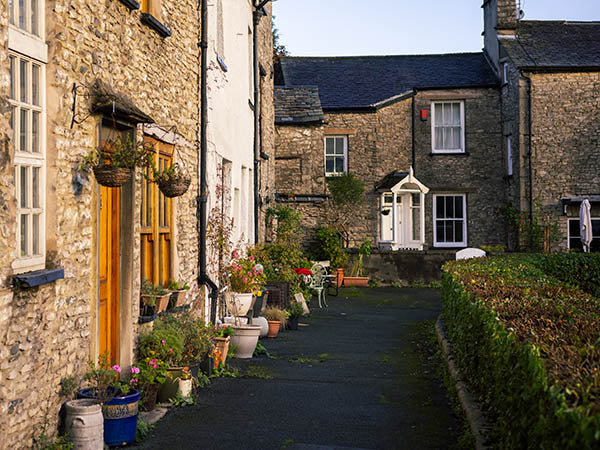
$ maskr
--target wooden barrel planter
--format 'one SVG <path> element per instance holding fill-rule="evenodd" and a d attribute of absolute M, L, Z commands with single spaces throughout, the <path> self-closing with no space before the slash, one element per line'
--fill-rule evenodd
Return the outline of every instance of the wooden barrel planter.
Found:
<path fill-rule="evenodd" d="M 66 419 L 65 421 L 66 431 L 75 448 L 87 450 L 104 450 L 104 422 L 101 405 L 97 400 L 85 398 L 66 402 Z"/>

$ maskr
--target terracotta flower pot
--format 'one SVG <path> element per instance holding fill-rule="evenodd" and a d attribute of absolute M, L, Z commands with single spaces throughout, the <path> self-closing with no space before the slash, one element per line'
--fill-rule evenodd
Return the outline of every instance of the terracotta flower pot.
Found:
<path fill-rule="evenodd" d="M 277 336 L 281 326 L 281 322 L 279 321 L 274 321 L 268 320 L 268 324 L 269 328 L 267 335 L 268 338 L 274 338 Z"/>
<path fill-rule="evenodd" d="M 345 276 L 344 279 L 343 283 L 345 287 L 367 287 L 368 285 L 369 277 L 351 277 Z"/>
<path fill-rule="evenodd" d="M 230 336 L 226 337 L 216 337 L 215 340 L 216 354 L 214 358 L 214 368 L 217 368 L 220 364 L 225 362 L 226 360 L 229 348 L 229 345 L 231 338 Z"/>
<path fill-rule="evenodd" d="M 341 287 L 344 279 L 344 269 L 342 268 L 337 268 L 336 271 L 336 276 L 337 274 L 336 280 L 336 284 L 338 288 Z"/>

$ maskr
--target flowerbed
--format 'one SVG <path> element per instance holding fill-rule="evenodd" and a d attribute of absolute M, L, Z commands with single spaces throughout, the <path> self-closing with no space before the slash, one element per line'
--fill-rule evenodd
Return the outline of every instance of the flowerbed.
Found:
<path fill-rule="evenodd" d="M 591 273 L 598 273 L 600 261 L 595 255 L 518 255 L 450 262 L 443 267 L 442 286 L 444 301 L 443 319 L 460 369 L 479 396 L 491 417 L 495 445 L 499 448 L 599 448 L 600 441 L 600 300 L 589 293 L 596 291 Z M 571 277 L 567 283 L 553 276 L 558 275 L 565 279 Z"/>

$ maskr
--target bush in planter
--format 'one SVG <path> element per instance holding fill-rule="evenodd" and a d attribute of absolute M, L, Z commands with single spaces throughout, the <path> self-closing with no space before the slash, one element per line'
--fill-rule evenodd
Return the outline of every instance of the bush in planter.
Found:
<path fill-rule="evenodd" d="M 331 227 L 322 226 L 317 229 L 317 241 L 313 248 L 313 255 L 315 260 L 329 260 L 332 268 L 344 268 L 348 262 L 348 254 L 342 249 L 342 240 L 339 233 Z"/>
<path fill-rule="evenodd" d="M 173 364 L 178 367 L 185 366 L 193 366 L 203 359 L 207 357 L 213 346 L 213 332 L 212 327 L 206 326 L 201 319 L 197 319 L 187 312 L 183 312 L 179 314 L 170 314 L 157 320 L 154 325 L 154 331 L 164 330 L 170 335 L 176 335 L 181 336 L 183 344 L 181 354 L 177 360 L 173 359 Z"/>
<path fill-rule="evenodd" d="M 184 336 L 182 330 L 177 330 L 172 327 L 167 326 L 161 327 L 159 326 L 153 330 L 143 333 L 139 337 L 137 350 L 138 356 L 138 360 L 148 358 L 157 358 L 167 363 L 172 367 L 181 361 L 182 356 L 184 349 Z"/>
<path fill-rule="evenodd" d="M 287 309 L 288 316 L 287 324 L 289 329 L 293 330 L 297 330 L 299 318 L 304 315 L 304 310 L 301 303 L 297 302 L 291 302 Z"/>

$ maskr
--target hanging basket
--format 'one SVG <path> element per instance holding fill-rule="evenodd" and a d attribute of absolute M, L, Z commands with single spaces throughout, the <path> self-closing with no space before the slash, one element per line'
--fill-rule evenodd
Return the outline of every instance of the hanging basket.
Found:
<path fill-rule="evenodd" d="M 171 198 L 180 196 L 186 193 L 191 183 L 191 177 L 185 174 L 177 174 L 176 176 L 172 177 L 167 181 L 159 181 L 158 184 L 160 191 L 167 197 Z"/>
<path fill-rule="evenodd" d="M 108 187 L 119 187 L 125 184 L 131 178 L 132 170 L 128 168 L 118 167 L 107 165 L 93 167 L 94 176 L 100 185 Z"/>

